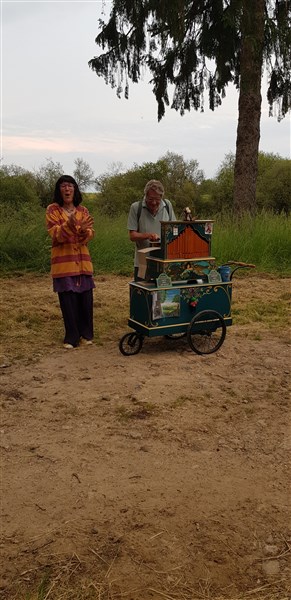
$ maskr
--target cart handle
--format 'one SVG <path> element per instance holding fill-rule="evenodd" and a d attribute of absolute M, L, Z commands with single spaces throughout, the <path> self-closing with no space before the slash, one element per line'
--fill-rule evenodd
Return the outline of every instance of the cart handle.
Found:
<path fill-rule="evenodd" d="M 256 265 L 248 263 L 233 261 L 228 261 L 228 262 L 224 264 L 229 265 L 236 265 L 241 267 L 256 268 Z"/>
<path fill-rule="evenodd" d="M 232 272 L 230 278 L 231 281 L 232 279 L 232 278 L 234 274 L 238 269 L 243 268 L 255 268 L 257 267 L 253 264 L 241 262 L 233 261 L 227 261 L 229 262 L 225 264 L 231 265 L 235 265 L 235 267 Z"/>

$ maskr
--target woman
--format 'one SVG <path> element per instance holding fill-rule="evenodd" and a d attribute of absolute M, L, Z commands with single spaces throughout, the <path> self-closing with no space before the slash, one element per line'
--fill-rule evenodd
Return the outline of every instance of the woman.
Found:
<path fill-rule="evenodd" d="M 56 183 L 54 194 L 54 203 L 48 206 L 46 212 L 46 222 L 48 232 L 52 239 L 51 264 L 51 272 L 53 280 L 53 288 L 58 294 L 65 329 L 64 348 L 71 349 L 78 346 L 80 342 L 86 344 L 92 344 L 93 334 L 93 289 L 95 285 L 93 279 L 93 269 L 87 243 L 94 236 L 93 219 L 86 208 L 80 205 L 82 197 L 77 184 L 73 177 L 63 174 Z"/>

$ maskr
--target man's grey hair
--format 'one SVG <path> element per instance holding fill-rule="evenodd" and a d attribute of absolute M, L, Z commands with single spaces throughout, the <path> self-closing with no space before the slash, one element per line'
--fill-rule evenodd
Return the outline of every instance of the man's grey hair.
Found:
<path fill-rule="evenodd" d="M 161 195 L 161 199 L 164 195 L 164 188 L 161 182 L 157 180 L 151 180 L 149 181 L 148 181 L 144 189 L 144 195 L 145 199 L 149 190 L 153 190 L 159 194 Z"/>

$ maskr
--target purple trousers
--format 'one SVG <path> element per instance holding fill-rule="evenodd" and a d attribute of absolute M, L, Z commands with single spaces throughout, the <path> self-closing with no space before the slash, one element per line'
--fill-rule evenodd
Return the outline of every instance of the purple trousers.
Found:
<path fill-rule="evenodd" d="M 78 346 L 81 337 L 88 340 L 93 340 L 93 294 L 92 289 L 80 293 L 68 291 L 58 293 L 59 300 L 65 328 L 65 335 L 64 342 L 73 345 L 74 347 Z"/>

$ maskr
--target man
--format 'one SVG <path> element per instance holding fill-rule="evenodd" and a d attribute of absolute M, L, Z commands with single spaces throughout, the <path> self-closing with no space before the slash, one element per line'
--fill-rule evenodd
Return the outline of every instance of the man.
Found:
<path fill-rule="evenodd" d="M 151 242 L 159 240 L 161 233 L 160 221 L 172 221 L 176 219 L 171 202 L 168 200 L 164 200 L 164 188 L 161 182 L 156 180 L 150 180 L 146 185 L 144 189 L 144 197 L 142 201 L 138 201 L 133 203 L 130 208 L 127 227 L 129 231 L 130 240 L 136 244 L 134 264 L 134 280 L 138 280 L 139 259 L 138 250 L 149 247 Z"/>

